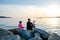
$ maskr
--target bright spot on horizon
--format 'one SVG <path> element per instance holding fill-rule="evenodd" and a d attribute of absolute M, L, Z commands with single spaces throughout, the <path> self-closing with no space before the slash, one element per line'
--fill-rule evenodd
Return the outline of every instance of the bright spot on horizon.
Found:
<path fill-rule="evenodd" d="M 59 5 L 53 5 L 55 4 L 48 6 L 48 8 L 46 10 L 48 16 L 50 16 L 54 17 L 58 16 L 60 11 L 59 10 Z M 58 25 L 57 22 L 58 24 L 58 19 L 56 18 L 49 18 L 49 20 L 48 20 L 52 26 L 54 26 Z"/>
<path fill-rule="evenodd" d="M 58 25 L 57 20 L 58 22 L 57 18 L 50 18 L 49 21 L 51 26 L 57 26 Z"/>

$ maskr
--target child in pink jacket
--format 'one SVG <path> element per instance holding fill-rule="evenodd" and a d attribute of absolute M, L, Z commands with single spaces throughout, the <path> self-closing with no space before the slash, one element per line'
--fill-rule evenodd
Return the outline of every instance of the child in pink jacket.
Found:
<path fill-rule="evenodd" d="M 19 21 L 18 27 L 19 29 L 23 29 L 22 21 Z"/>

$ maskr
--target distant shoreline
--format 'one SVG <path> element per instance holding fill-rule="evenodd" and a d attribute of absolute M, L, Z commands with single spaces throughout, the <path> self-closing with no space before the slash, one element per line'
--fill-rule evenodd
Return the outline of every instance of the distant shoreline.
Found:
<path fill-rule="evenodd" d="M 10 18 L 12 17 L 1 16 L 0 17 L 1 18 Z"/>

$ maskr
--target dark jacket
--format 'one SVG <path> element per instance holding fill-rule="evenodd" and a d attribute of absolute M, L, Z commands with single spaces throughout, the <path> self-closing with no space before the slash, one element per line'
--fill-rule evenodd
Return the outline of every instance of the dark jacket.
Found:
<path fill-rule="evenodd" d="M 31 22 L 27 22 L 27 30 L 32 30 L 33 26 L 32 28 L 32 23 Z"/>

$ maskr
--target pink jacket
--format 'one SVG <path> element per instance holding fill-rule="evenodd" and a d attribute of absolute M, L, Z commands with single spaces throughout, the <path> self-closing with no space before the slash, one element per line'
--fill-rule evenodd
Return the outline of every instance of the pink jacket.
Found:
<path fill-rule="evenodd" d="M 22 24 L 19 23 L 18 26 L 18 28 L 22 29 L 23 28 Z"/>

